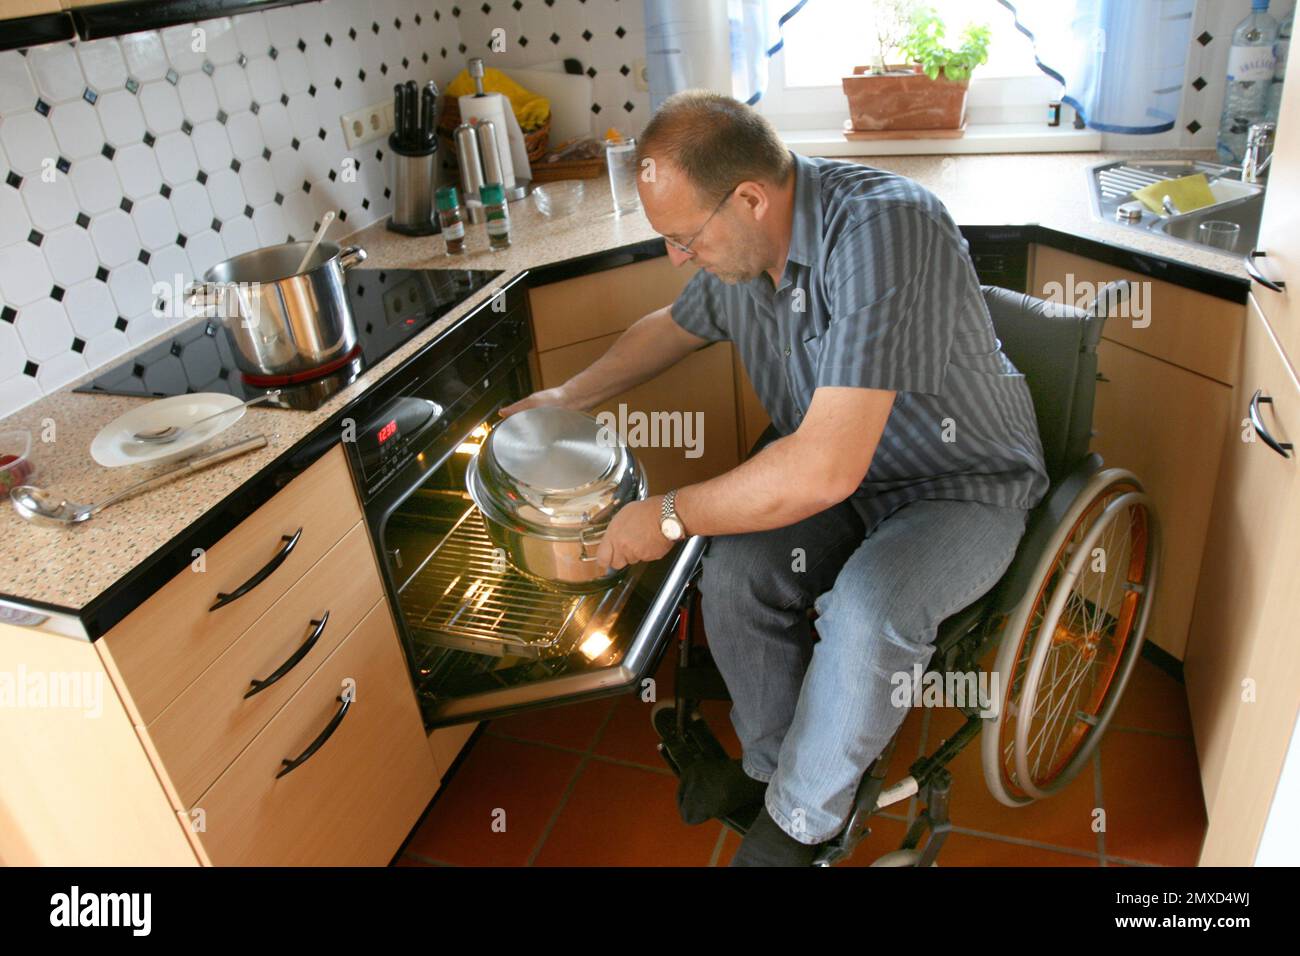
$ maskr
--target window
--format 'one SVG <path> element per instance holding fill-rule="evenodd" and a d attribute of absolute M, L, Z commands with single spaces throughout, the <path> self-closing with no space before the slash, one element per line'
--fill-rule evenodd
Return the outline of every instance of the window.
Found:
<path fill-rule="evenodd" d="M 838 129 L 848 115 L 839 79 L 858 65 L 870 65 L 876 57 L 875 16 L 878 5 L 874 0 L 811 0 L 783 26 L 784 45 L 771 62 L 770 86 L 758 106 L 780 129 Z M 1043 122 L 1046 104 L 1060 95 L 1060 86 L 1035 65 L 1032 44 L 1015 26 L 1011 12 L 995 0 L 927 0 L 944 19 L 949 39 L 955 41 L 968 22 L 985 22 L 991 29 L 990 60 L 973 73 L 968 102 L 968 122 L 975 125 Z"/>

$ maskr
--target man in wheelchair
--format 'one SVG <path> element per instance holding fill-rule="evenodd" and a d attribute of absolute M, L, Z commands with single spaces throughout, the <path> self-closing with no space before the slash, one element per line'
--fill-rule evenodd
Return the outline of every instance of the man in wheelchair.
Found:
<path fill-rule="evenodd" d="M 720 476 L 627 506 L 612 520 L 598 556 L 613 567 L 659 558 L 683 535 L 710 536 L 700 587 L 709 648 L 733 700 L 731 718 L 744 750 L 740 761 L 706 759 L 682 768 L 678 807 L 691 824 L 762 802 L 732 865 L 806 865 L 844 827 L 862 774 L 894 735 L 909 709 L 891 702 L 897 678 L 929 663 L 939 622 L 990 590 L 1011 563 L 1031 510 L 1049 488 L 1033 405 L 1025 380 L 1001 351 L 965 241 L 937 197 L 907 178 L 852 163 L 795 156 L 760 114 L 731 98 L 693 90 L 666 100 L 642 134 L 640 192 L 646 216 L 666 241 L 671 261 L 701 267 L 674 303 L 637 321 L 597 362 L 561 386 L 530 396 L 506 413 L 543 403 L 590 409 L 715 341 L 733 341 L 772 424 L 747 461 Z"/>

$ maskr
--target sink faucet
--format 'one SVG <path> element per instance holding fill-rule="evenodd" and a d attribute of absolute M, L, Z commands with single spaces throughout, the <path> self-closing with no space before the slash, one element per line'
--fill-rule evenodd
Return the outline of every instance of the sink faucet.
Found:
<path fill-rule="evenodd" d="M 1271 122 L 1261 122 L 1250 125 L 1241 168 L 1241 182 L 1256 184 L 1261 181 L 1261 177 L 1273 158 L 1273 148 L 1276 125 Z"/>

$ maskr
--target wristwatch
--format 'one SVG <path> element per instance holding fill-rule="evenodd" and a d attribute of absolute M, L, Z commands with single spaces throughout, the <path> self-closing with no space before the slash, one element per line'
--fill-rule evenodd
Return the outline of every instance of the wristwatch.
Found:
<path fill-rule="evenodd" d="M 663 498 L 660 526 L 662 534 L 671 541 L 677 541 L 685 538 L 685 529 L 675 510 L 675 497 L 678 490 L 674 489 L 666 493 Z"/>

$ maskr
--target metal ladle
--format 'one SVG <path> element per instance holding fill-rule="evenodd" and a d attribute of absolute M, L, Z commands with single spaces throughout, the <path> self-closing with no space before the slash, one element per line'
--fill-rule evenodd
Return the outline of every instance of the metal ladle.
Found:
<path fill-rule="evenodd" d="M 171 443 L 178 439 L 181 435 L 203 423 L 240 408 L 246 408 L 273 398 L 280 394 L 280 389 L 275 389 L 236 405 L 223 409 L 183 426 L 170 425 L 133 433 L 133 437 L 137 442 L 157 444 Z"/>
<path fill-rule="evenodd" d="M 10 490 L 10 497 L 15 509 L 23 518 L 47 525 L 66 526 L 80 524 L 109 506 L 141 492 L 167 483 L 178 477 L 266 446 L 268 441 L 265 435 L 259 435 L 192 459 L 178 467 L 130 486 L 98 504 L 86 505 L 68 501 L 51 492 L 33 485 L 21 485 Z"/>

